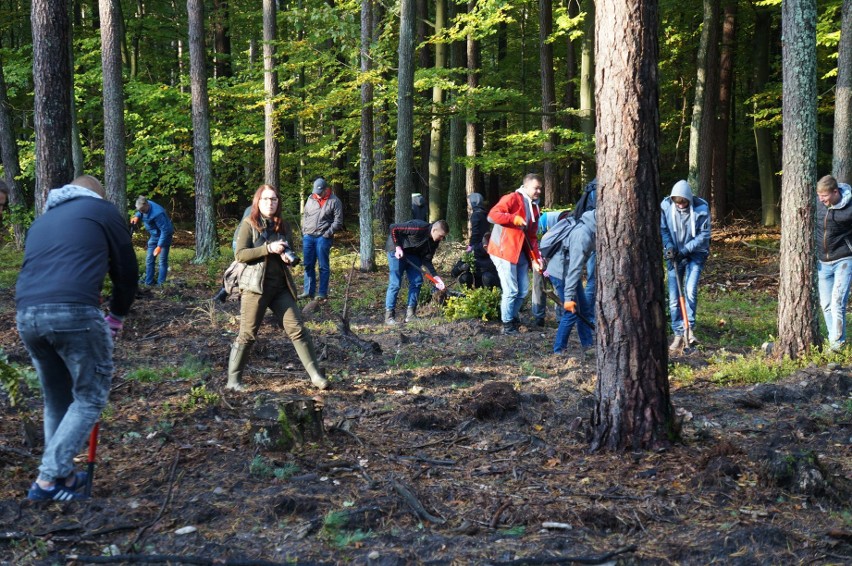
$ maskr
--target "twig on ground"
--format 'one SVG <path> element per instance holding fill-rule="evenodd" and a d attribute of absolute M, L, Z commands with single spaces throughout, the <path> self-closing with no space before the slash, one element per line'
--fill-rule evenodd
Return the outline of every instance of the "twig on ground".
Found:
<path fill-rule="evenodd" d="M 496 511 L 493 516 L 491 520 L 489 525 L 491 529 L 496 529 L 498 524 L 499 524 L 499 520 L 504 511 L 511 505 L 511 501 L 505 501 Z"/>
<path fill-rule="evenodd" d="M 139 530 L 133 541 L 128 546 L 129 549 L 133 549 L 140 540 L 145 531 L 158 522 L 163 515 L 171 499 L 174 485 L 175 474 L 179 460 L 180 450 L 178 449 L 175 453 L 175 457 L 170 470 L 169 479 L 169 486 L 166 497 L 156 517 L 150 522 Z"/>
<path fill-rule="evenodd" d="M 391 479 L 391 484 L 395 490 L 405 501 L 414 514 L 420 519 L 436 524 L 443 524 L 446 522 L 444 518 L 437 517 L 429 513 L 415 496 L 410 489 L 395 479 Z"/>
<path fill-rule="evenodd" d="M 571 563 L 586 564 L 602 564 L 610 561 L 613 557 L 630 552 L 634 552 L 639 548 L 635 545 L 630 545 L 602 555 L 594 556 L 536 557 L 529 557 L 509 561 L 495 562 L 490 563 L 501 566 L 512 566 L 550 564 L 567 564 Z"/>
<path fill-rule="evenodd" d="M 211 558 L 201 556 L 183 555 L 161 555 L 157 554 L 149 555 L 125 554 L 124 555 L 106 556 L 67 555 L 65 558 L 66 562 L 74 561 L 81 563 L 111 564 L 122 563 L 161 564 L 163 563 L 188 564 L 203 566 L 278 566 L 308 564 L 316 565 L 328 563 L 308 562 L 288 562 L 284 563 L 261 560 L 250 560 Z"/>

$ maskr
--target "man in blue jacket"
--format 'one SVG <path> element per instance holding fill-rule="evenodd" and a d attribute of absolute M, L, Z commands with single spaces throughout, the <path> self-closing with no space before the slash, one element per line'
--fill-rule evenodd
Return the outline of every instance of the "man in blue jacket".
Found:
<path fill-rule="evenodd" d="M 661 234 L 667 262 L 669 302 L 674 338 L 669 350 L 671 354 L 680 354 L 684 348 L 696 345 L 697 340 L 694 334 L 697 303 L 698 282 L 709 254 L 711 227 L 711 220 L 708 202 L 698 197 L 694 197 L 689 183 L 682 179 L 674 185 L 670 196 L 665 198 L 661 204 Z M 679 303 L 678 276 L 681 279 L 687 314 L 689 333 L 685 337 L 685 326 Z"/>
<path fill-rule="evenodd" d="M 131 220 L 131 224 L 137 224 L 141 218 L 149 235 L 147 246 L 145 285 L 154 286 L 154 269 L 155 260 L 159 255 L 159 271 L 156 284 L 160 287 L 166 280 L 168 269 L 168 257 L 174 231 L 173 225 L 163 207 L 143 196 L 138 196 L 136 203 L 137 211 Z"/>
<path fill-rule="evenodd" d="M 582 279 L 584 269 L 595 252 L 596 234 L 596 211 L 592 209 L 583 214 L 563 242 L 561 248 L 552 258 L 548 264 L 547 271 L 557 294 L 563 301 L 564 312 L 559 320 L 559 326 L 555 337 L 553 351 L 558 354 L 565 350 L 573 326 L 577 323 L 578 334 L 583 352 L 587 351 L 594 346 L 594 338 L 593 329 L 588 325 L 593 307 L 587 301 Z"/>
<path fill-rule="evenodd" d="M 836 351 L 842 349 L 845 344 L 845 316 L 852 274 L 852 189 L 848 184 L 840 183 L 832 176 L 826 175 L 818 181 L 816 190 L 818 201 L 816 209 L 816 236 L 818 260 L 818 288 L 821 308 L 823 312 L 828 333 L 829 347 Z"/>
<path fill-rule="evenodd" d="M 79 453 L 108 400 L 113 372 L 113 345 L 133 302 L 137 287 L 138 267 L 124 216 L 105 197 L 105 193 L 98 179 L 84 174 L 65 186 L 49 191 L 44 213 L 34 221 L 27 234 L 23 265 L 16 284 L 17 330 L 33 361 L 43 392 L 45 446 L 37 479 L 29 489 L 28 498 L 34 500 L 68 500 L 85 498 L 81 490 L 87 479 L 85 472 L 74 472 L 74 457 Z M 107 272 L 113 282 L 108 314 L 104 315 L 100 309 L 101 292 Z M 73 234 L 73 239 L 63 238 L 60 234 Z"/>

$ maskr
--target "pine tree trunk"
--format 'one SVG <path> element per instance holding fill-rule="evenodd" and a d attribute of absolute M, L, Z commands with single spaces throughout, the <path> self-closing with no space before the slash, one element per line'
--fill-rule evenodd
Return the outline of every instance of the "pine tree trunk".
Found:
<path fill-rule="evenodd" d="M 474 93 L 478 87 L 478 75 L 480 64 L 480 49 L 479 42 L 471 33 L 467 38 L 467 86 Z M 478 156 L 480 145 L 480 134 L 476 116 L 469 117 L 466 122 L 465 147 L 465 154 L 468 159 L 473 159 Z M 465 166 L 465 191 L 467 195 L 477 192 L 481 192 L 481 183 L 479 167 L 474 164 Z M 468 13 L 472 13 L 476 6 L 476 0 L 468 0 Z"/>
<path fill-rule="evenodd" d="M 372 211 L 373 187 L 373 110 L 374 87 L 370 79 L 365 79 L 361 85 L 361 104 L 359 182 L 360 271 L 369 272 L 376 270 L 375 249 L 373 243 L 373 216 Z M 360 69 L 363 76 L 368 76 L 372 67 L 370 50 L 372 42 L 372 8 L 373 4 L 372 0 L 362 0 L 360 16 Z"/>
<path fill-rule="evenodd" d="M 195 212 L 196 216 L 196 255 L 193 261 L 197 263 L 205 262 L 216 255 L 218 251 L 212 188 L 212 151 L 209 121 L 209 103 L 206 68 L 206 52 L 204 40 L 204 4 L 202 0 L 187 0 L 190 60 L 191 98 L 193 133 Z"/>
<path fill-rule="evenodd" d="M 787 356 L 794 358 L 806 353 L 817 342 L 818 334 L 814 291 L 816 287 L 815 276 L 814 234 L 815 226 L 815 192 L 817 145 L 816 118 L 816 0 L 786 0 L 782 6 L 782 35 L 785 39 L 782 46 L 783 91 L 782 100 L 783 143 L 782 150 L 782 176 L 780 267 L 778 299 L 778 342 L 774 352 L 780 357 Z"/>
<path fill-rule="evenodd" d="M 264 121 L 265 127 L 264 134 L 264 150 L 265 162 L 264 175 L 265 183 L 278 188 L 280 180 L 280 155 L 275 116 L 274 99 L 277 94 L 278 88 L 275 55 L 275 42 L 277 38 L 276 4 L 274 0 L 263 0 L 263 47 L 265 99 L 264 110 Z"/>
<path fill-rule="evenodd" d="M 213 4 L 214 18 L 215 62 L 215 75 L 217 78 L 230 77 L 233 75 L 231 60 L 232 59 L 231 48 L 229 5 L 227 0 L 214 0 Z"/>
<path fill-rule="evenodd" d="M 600 194 L 598 200 L 596 330 L 597 348 L 597 401 L 592 420 L 592 450 L 654 449 L 668 445 L 674 433 L 673 408 L 670 401 L 667 370 L 668 366 L 662 276 L 663 271 L 659 222 L 648 222 L 660 215 L 658 148 L 659 129 L 657 73 L 658 43 L 658 16 L 656 0 L 612 0 L 599 4 L 596 17 L 597 163 Z"/>
<path fill-rule="evenodd" d="M 594 99 L 595 85 L 594 81 L 595 71 L 595 0 L 585 0 L 584 9 L 586 16 L 584 23 L 584 33 L 581 46 L 580 69 L 580 129 L 587 136 L 589 140 L 593 140 L 595 135 L 595 110 Z M 595 165 L 592 159 L 583 161 L 581 173 L 581 186 L 592 180 L 596 174 Z"/>
<path fill-rule="evenodd" d="M 852 0 L 844 0 L 842 5 L 841 34 L 838 50 L 838 71 L 835 96 L 835 109 L 833 143 L 833 173 L 838 182 L 852 183 Z"/>
<path fill-rule="evenodd" d="M 709 200 L 711 192 L 711 186 L 713 128 L 715 124 L 715 101 L 718 94 L 718 46 L 719 0 L 703 0 L 704 14 L 698 55 L 696 84 L 690 135 L 688 180 L 695 194 Z"/>
<path fill-rule="evenodd" d="M 394 218 L 396 223 L 411 219 L 411 206 L 413 159 L 413 99 L 414 77 L 414 32 L 416 7 L 415 0 L 401 0 L 400 9 L 400 21 L 398 87 L 397 99 L 398 111 L 396 151 L 395 209 Z"/>
<path fill-rule="evenodd" d="M 107 198 L 122 212 L 128 209 L 126 191 L 127 185 L 124 110 L 124 101 L 122 77 L 122 66 L 120 49 L 119 4 L 120 0 L 100 0 L 99 5 L 99 12 L 101 23 L 101 29 L 103 81 L 104 128 L 104 179 Z"/>
<path fill-rule="evenodd" d="M 551 157 L 555 149 L 555 136 L 551 131 L 555 125 L 555 95 L 553 57 L 553 44 L 547 41 L 552 33 L 552 0 L 539 0 L 539 39 L 540 61 L 542 111 L 541 120 L 541 126 L 545 139 L 542 148 L 544 155 L 544 160 L 542 169 L 544 182 L 542 199 L 546 208 L 554 208 L 557 202 L 558 186 L 556 166 Z"/>
<path fill-rule="evenodd" d="M 756 158 L 760 182 L 762 213 L 762 222 L 764 226 L 777 226 L 780 220 L 780 195 L 775 177 L 775 159 L 773 152 L 772 132 L 767 128 L 754 127 Z M 754 39 L 754 92 L 761 92 L 767 83 L 770 69 L 769 54 L 771 38 L 771 26 L 772 16 L 769 10 L 758 10 L 756 13 Z"/>
<path fill-rule="evenodd" d="M 19 157 L 8 100 L 5 78 L 2 61 L 0 59 L 0 154 L 4 171 L 5 182 L 10 191 L 8 203 L 10 207 L 23 207 L 26 203 L 17 178 L 20 174 L 20 166 Z M 15 240 L 15 245 L 18 250 L 23 249 L 26 230 L 22 222 L 18 221 L 13 224 L 13 229 Z"/>
<path fill-rule="evenodd" d="M 441 166 L 442 148 L 443 118 L 438 114 L 443 100 L 443 88 L 437 83 L 432 89 L 433 115 L 431 123 L 430 145 L 428 171 L 429 219 L 434 222 L 442 217 L 442 204 L 443 200 L 442 187 L 442 171 Z M 435 34 L 437 35 L 443 31 L 445 23 L 445 0 L 435 0 L 436 11 L 435 16 Z M 446 56 L 446 43 L 437 43 L 435 47 L 435 70 L 439 71 L 444 68 Z"/>
<path fill-rule="evenodd" d="M 465 168 L 458 160 L 464 157 L 464 125 L 462 117 L 458 113 L 458 106 L 452 105 L 453 113 L 450 121 L 449 136 L 449 147 L 450 169 L 447 202 L 447 220 L 450 230 L 450 239 L 454 241 L 461 241 L 463 232 L 468 223 L 467 204 L 465 196 Z M 458 40 L 450 45 L 451 61 L 450 65 L 454 69 L 460 70 L 465 67 L 465 45 Z M 450 1 L 449 6 L 451 22 L 457 14 L 463 10 L 462 6 Z M 456 102 L 458 95 L 454 93 L 453 98 Z"/>
<path fill-rule="evenodd" d="M 731 96 L 733 84 L 733 68 L 736 43 L 736 36 L 735 23 L 737 8 L 737 0 L 726 0 L 724 11 L 722 40 L 720 60 L 718 106 L 717 118 L 714 130 L 714 136 L 712 164 L 713 169 L 712 173 L 711 218 L 715 219 L 718 224 L 724 224 L 727 212 L 728 139 L 731 108 Z"/>
<path fill-rule="evenodd" d="M 33 0 L 31 13 L 33 53 L 35 161 L 35 207 L 37 216 L 43 212 L 48 190 L 71 182 L 73 175 L 71 136 L 71 101 L 70 97 L 72 80 L 69 51 L 70 39 L 70 26 L 67 0 Z"/>

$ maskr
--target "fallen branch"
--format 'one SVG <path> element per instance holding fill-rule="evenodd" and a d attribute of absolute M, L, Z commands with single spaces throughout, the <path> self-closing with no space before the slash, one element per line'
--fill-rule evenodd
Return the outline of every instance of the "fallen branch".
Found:
<path fill-rule="evenodd" d="M 596 556 L 537 557 L 531 557 L 508 561 L 494 562 L 489 563 L 501 566 L 537 565 L 546 564 L 568 564 L 572 563 L 585 564 L 602 564 L 610 561 L 613 557 L 630 552 L 634 552 L 639 548 L 635 545 L 630 545 L 602 555 Z"/>
<path fill-rule="evenodd" d="M 390 482 L 396 491 L 405 501 L 414 514 L 420 519 L 439 525 L 446 522 L 443 518 L 437 517 L 429 513 L 419 501 L 409 488 L 393 478 Z"/>
<path fill-rule="evenodd" d="M 177 450 L 170 470 L 169 481 L 169 486 L 166 497 L 156 517 L 146 525 L 141 528 L 133 541 L 127 548 L 135 548 L 145 531 L 158 522 L 164 513 L 171 499 L 173 491 L 175 475 L 179 459 L 180 451 Z"/>
<path fill-rule="evenodd" d="M 65 562 L 74 561 L 80 563 L 110 564 L 119 563 L 135 563 L 158 564 L 164 563 L 177 564 L 188 564 L 204 566 L 283 566 L 311 564 L 316 565 L 329 563 L 307 562 L 289 562 L 283 563 L 252 559 L 248 560 L 236 559 L 208 558 L 200 556 L 184 555 L 146 555 L 124 554 L 125 555 L 102 556 L 66 555 Z"/>

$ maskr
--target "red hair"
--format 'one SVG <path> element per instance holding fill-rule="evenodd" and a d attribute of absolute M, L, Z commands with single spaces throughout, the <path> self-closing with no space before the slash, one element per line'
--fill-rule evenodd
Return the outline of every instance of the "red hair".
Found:
<path fill-rule="evenodd" d="M 273 227 L 273 231 L 277 233 L 284 233 L 284 226 L 280 216 L 280 212 L 281 202 L 279 192 L 274 186 L 267 184 L 263 184 L 258 187 L 252 199 L 251 211 L 249 215 L 249 223 L 259 232 L 263 232 L 264 226 L 261 213 L 259 209 L 259 203 L 262 193 L 266 190 L 272 190 L 278 199 L 275 210 L 273 212 L 271 219 Z"/>

